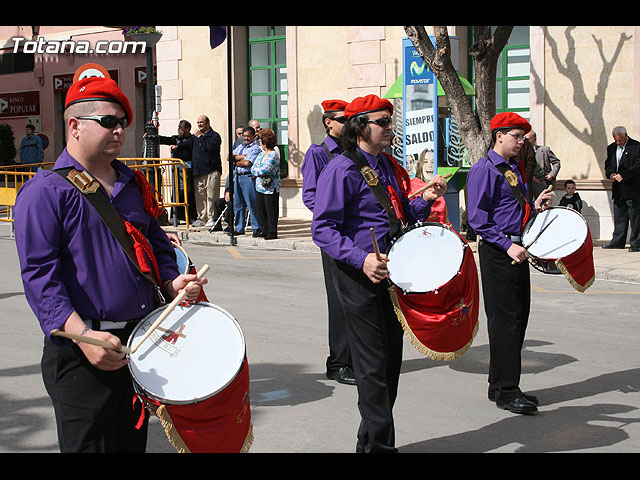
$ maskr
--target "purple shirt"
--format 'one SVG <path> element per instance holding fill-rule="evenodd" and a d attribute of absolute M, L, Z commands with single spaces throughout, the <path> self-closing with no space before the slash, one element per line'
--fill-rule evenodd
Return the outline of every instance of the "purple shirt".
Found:
<path fill-rule="evenodd" d="M 329 162 L 322 171 L 318 179 L 312 228 L 313 241 L 328 255 L 357 269 L 361 268 L 366 256 L 374 251 L 370 229 L 373 228 L 381 252 L 385 252 L 387 248 L 385 236 L 389 233 L 389 222 L 387 214 L 364 179 L 353 161 L 344 155 L 339 155 Z M 382 153 L 376 157 L 362 151 L 370 166 L 374 169 L 385 189 L 388 184 L 401 196 L 401 191 L 394 175 L 390 160 Z M 403 206 L 406 219 L 409 224 L 426 219 L 431 211 L 431 202 L 427 202 L 420 196 L 410 202 L 403 197 Z"/>
<path fill-rule="evenodd" d="M 523 182 L 518 166 L 518 160 L 514 157 L 507 161 L 492 149 L 490 149 L 487 156 L 480 159 L 471 168 L 467 177 L 468 209 L 468 223 L 477 234 L 481 235 L 483 240 L 496 245 L 506 251 L 513 243 L 506 235 L 520 235 L 522 228 L 523 210 L 516 199 L 504 175 L 495 166 L 506 162 L 517 177 L 519 188 L 526 200 L 527 194 L 526 186 Z"/>
<path fill-rule="evenodd" d="M 15 206 L 15 234 L 26 298 L 48 339 L 52 329 L 60 328 L 74 310 L 85 320 L 127 321 L 145 316 L 155 309 L 154 287 L 131 263 L 120 245 L 114 238 L 94 208 L 74 186 L 53 171 L 41 170 L 19 190 Z M 154 250 L 163 282 L 179 276 L 174 248 L 156 220 L 144 211 L 140 190 L 133 177 L 133 171 L 115 159 L 111 164 L 118 173 L 111 202 L 123 218 L 131 223 L 146 236 Z M 74 166 L 77 170 L 85 170 L 65 149 L 54 165 L 55 169 Z M 60 337 L 52 337 L 56 343 L 63 344 L 69 341 Z"/>
<path fill-rule="evenodd" d="M 313 212 L 315 203 L 315 198 L 318 178 L 322 170 L 331 159 L 322 145 L 313 144 L 307 151 L 305 155 L 301 170 L 303 177 L 302 200 L 306 207 Z M 334 157 L 342 153 L 342 149 L 332 136 L 327 136 L 324 140 L 325 144 Z"/>

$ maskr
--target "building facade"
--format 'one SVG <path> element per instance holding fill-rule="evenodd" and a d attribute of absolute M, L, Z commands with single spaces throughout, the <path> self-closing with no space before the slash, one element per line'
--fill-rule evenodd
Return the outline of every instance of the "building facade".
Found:
<path fill-rule="evenodd" d="M 76 71 L 85 65 L 100 64 L 120 86 L 128 97 L 135 115 L 135 120 L 127 131 L 127 139 L 122 152 L 123 157 L 142 157 L 143 143 L 146 82 L 146 55 L 140 47 L 135 51 L 124 37 L 120 28 L 96 26 L 0 26 L 0 123 L 9 124 L 13 129 L 17 149 L 25 133 L 25 125 L 31 123 L 44 141 L 44 162 L 53 162 L 65 147 L 63 114 L 66 92 L 72 82 Z"/>
<path fill-rule="evenodd" d="M 230 49 L 225 42 L 211 49 L 209 26 L 156 26 L 163 34 L 155 49 L 156 82 L 162 87 L 162 107 L 159 113 L 159 134 L 175 135 L 179 121 L 185 119 L 195 125 L 198 115 L 206 115 L 223 140 L 223 180 L 228 170 L 227 157 L 235 128 L 254 118 L 276 131 L 286 171 L 281 193 L 281 216 L 311 218 L 301 199 L 301 165 L 307 148 L 323 139 L 321 100 L 332 98 L 349 100 L 370 93 L 385 96 L 403 72 L 402 47 L 406 35 L 402 26 L 232 26 Z M 606 146 L 612 142 L 611 129 L 619 124 L 625 126 L 633 139 L 640 136 L 640 47 L 640 26 L 516 26 L 498 64 L 497 111 L 513 110 L 530 119 L 540 144 L 549 146 L 562 161 L 555 202 L 561 197 L 563 180 L 574 179 L 585 204 L 583 211 L 594 238 L 609 239 L 613 228 L 610 182 L 603 177 Z M 3 62 L 0 78 L 0 103 L 9 94 L 39 92 L 39 110 L 20 116 L 5 116 L 0 109 L 0 122 L 13 125 L 18 145 L 27 119 L 39 120 L 39 131 L 51 140 L 44 159 L 52 161 L 63 147 L 61 116 L 64 82 L 82 63 L 95 62 L 116 73 L 122 88 L 131 99 L 138 119 L 144 119 L 145 87 L 140 71 L 145 67 L 145 54 L 84 55 L 80 54 L 35 54 L 32 67 L 19 65 L 21 59 L 13 56 L 14 65 L 7 67 L 6 57 L 13 49 L 12 37 L 122 40 L 119 27 L 34 27 L 0 27 L 0 44 Z M 471 26 L 449 26 L 449 35 L 455 38 L 458 73 L 473 82 L 473 67 L 467 52 L 472 33 Z M 123 157 L 141 156 L 144 121 L 136 121 L 134 130 L 129 132 Z M 169 148 L 161 145 L 161 156 L 170 157 Z"/>

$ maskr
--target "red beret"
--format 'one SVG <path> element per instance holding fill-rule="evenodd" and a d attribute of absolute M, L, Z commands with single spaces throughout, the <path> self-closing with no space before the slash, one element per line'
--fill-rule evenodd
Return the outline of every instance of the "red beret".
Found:
<path fill-rule="evenodd" d="M 531 130 L 531 126 L 527 120 L 519 115 L 515 113 L 511 112 L 503 112 L 495 115 L 492 119 L 490 123 L 490 127 L 492 131 L 496 129 L 509 128 L 515 128 L 524 130 L 524 133 L 527 134 Z"/>
<path fill-rule="evenodd" d="M 373 94 L 362 97 L 355 98 L 351 103 L 349 103 L 345 109 L 345 115 L 348 119 L 353 116 L 371 112 L 385 109 L 389 110 L 392 115 L 393 111 L 393 106 L 389 100 L 377 97 L 379 96 Z"/>
<path fill-rule="evenodd" d="M 344 111 L 346 106 L 347 106 L 347 102 L 342 100 L 324 100 L 321 104 L 325 112 L 338 111 Z"/>
<path fill-rule="evenodd" d="M 71 105 L 77 103 L 87 101 L 104 101 L 117 103 L 121 105 L 124 110 L 130 125 L 133 120 L 133 113 L 129 101 L 115 81 L 109 78 L 97 77 L 89 77 L 80 80 L 72 84 L 67 93 L 66 97 L 65 110 Z"/>

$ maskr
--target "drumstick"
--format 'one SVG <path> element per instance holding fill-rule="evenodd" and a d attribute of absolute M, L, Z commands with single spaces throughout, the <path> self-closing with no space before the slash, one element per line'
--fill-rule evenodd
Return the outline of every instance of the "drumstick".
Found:
<path fill-rule="evenodd" d="M 542 234 L 557 217 L 559 215 L 555 215 L 549 222 L 549 223 L 544 226 L 538 233 L 531 242 L 525 246 L 525 250 L 528 250 L 529 247 L 535 243 Z M 513 260 L 511 265 L 515 265 L 517 262 Z"/>
<path fill-rule="evenodd" d="M 140 346 L 165 319 L 186 296 L 186 288 L 195 282 L 191 281 L 184 289 L 182 289 L 169 305 L 164 310 L 141 339 L 136 346 L 131 349 L 131 354 L 135 353 Z M 208 270 L 210 265 L 205 264 L 197 274 L 197 280 L 201 279 Z"/>
<path fill-rule="evenodd" d="M 431 179 L 428 183 L 416 191 L 410 194 L 408 198 L 411 199 L 425 191 L 427 189 L 431 187 L 436 183 L 436 179 Z M 452 176 L 452 173 L 449 173 L 443 176 L 445 180 Z"/>
<path fill-rule="evenodd" d="M 57 329 L 51 330 L 51 335 L 58 336 L 66 338 L 80 342 L 89 344 L 126 353 L 130 353 L 131 349 L 123 344 L 118 350 L 113 343 L 106 341 L 101 340 L 91 337 L 83 335 L 76 334 L 65 332 Z"/>
<path fill-rule="evenodd" d="M 370 228 L 374 249 L 378 261 L 380 261 L 382 260 L 376 238 L 374 233 L 374 229 L 372 228 Z"/>

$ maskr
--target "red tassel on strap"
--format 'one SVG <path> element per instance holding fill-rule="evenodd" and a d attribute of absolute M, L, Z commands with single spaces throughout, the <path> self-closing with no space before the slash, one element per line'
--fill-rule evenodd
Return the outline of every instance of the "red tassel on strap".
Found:
<path fill-rule="evenodd" d="M 387 186 L 388 191 L 392 205 L 394 208 L 397 218 L 402 220 L 403 223 L 407 223 L 405 217 L 401 200 L 399 196 L 395 190 L 391 186 Z"/>
<path fill-rule="evenodd" d="M 528 184 L 525 172 L 525 167 L 524 162 L 518 160 L 518 168 L 520 172 L 522 178 L 523 184 Z"/>
<path fill-rule="evenodd" d="M 146 212 L 155 219 L 163 212 L 164 208 L 161 195 L 151 186 L 143 173 L 138 170 L 134 170 L 134 177 L 141 191 L 143 199 L 143 204 Z M 160 199 L 160 204 L 157 200 L 158 196 Z"/>
<path fill-rule="evenodd" d="M 531 216 L 532 211 L 530 203 L 526 203 L 524 212 L 523 217 L 522 226 L 522 230 L 524 230 L 524 228 L 529 220 Z"/>
<path fill-rule="evenodd" d="M 137 260 L 141 270 L 146 273 L 152 273 L 147 261 L 147 257 L 151 260 L 153 268 L 153 273 L 159 285 L 163 285 L 160 277 L 159 270 L 155 256 L 151 246 L 143 234 L 136 229 L 131 223 L 123 219 L 127 231 L 133 239 L 134 243 L 134 248 Z"/>
<path fill-rule="evenodd" d="M 146 417 L 146 409 L 144 401 L 140 395 L 136 393 L 134 393 L 133 398 L 133 403 L 132 407 L 134 411 L 137 403 L 139 402 L 141 405 L 141 410 L 140 415 L 138 421 L 135 426 L 135 428 L 139 431 L 142 426 Z"/>
<path fill-rule="evenodd" d="M 385 152 L 382 152 L 389 158 L 393 171 L 395 177 L 403 196 L 408 196 L 411 189 L 411 181 L 408 172 L 398 163 L 394 157 L 390 155 Z"/>

